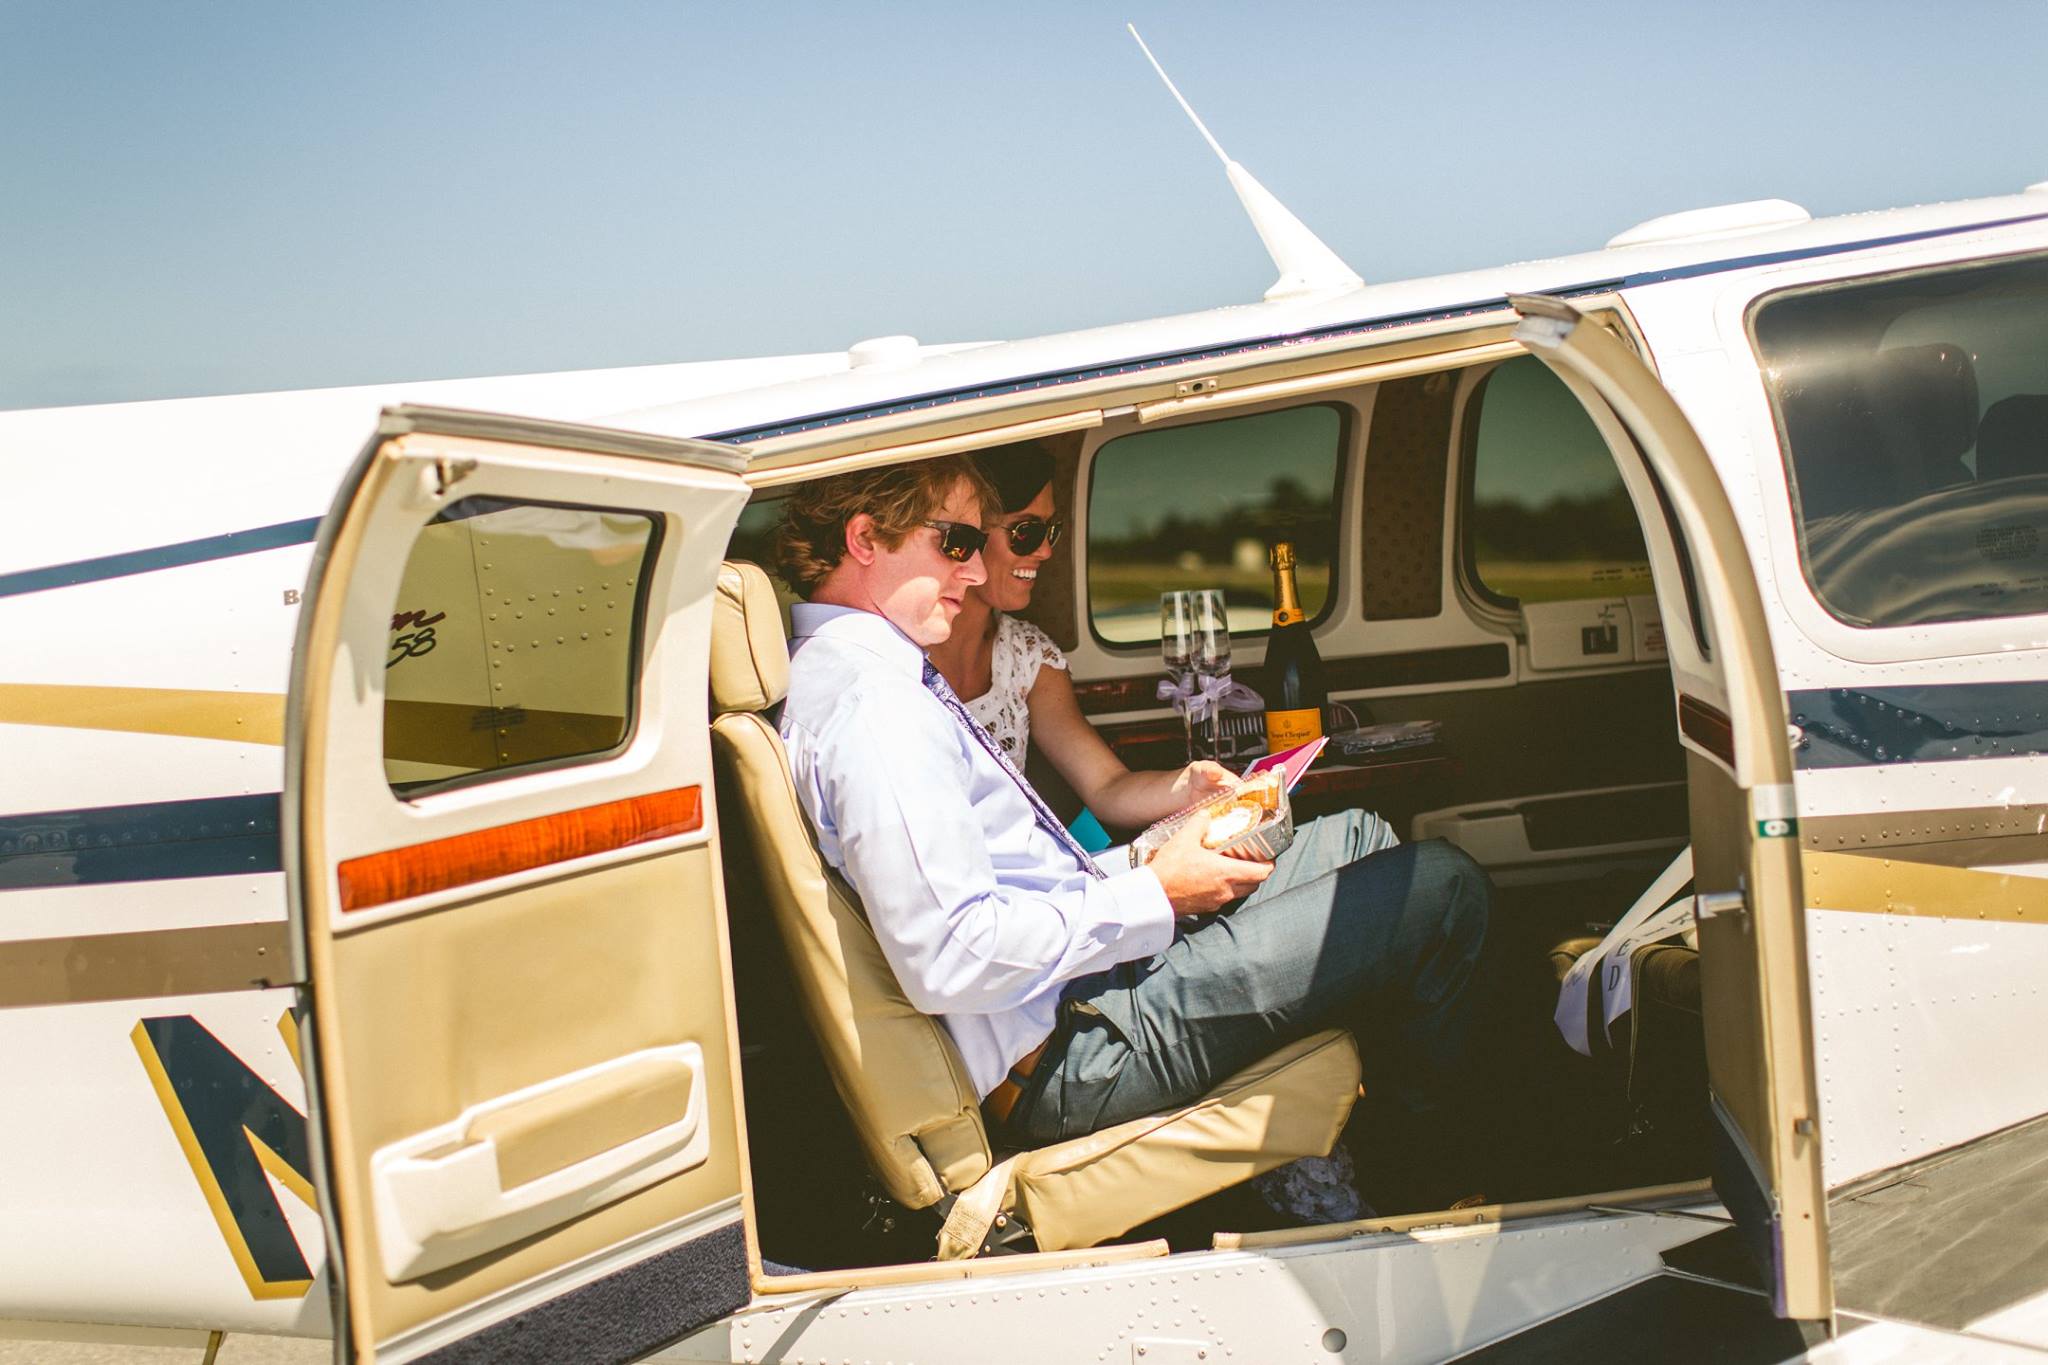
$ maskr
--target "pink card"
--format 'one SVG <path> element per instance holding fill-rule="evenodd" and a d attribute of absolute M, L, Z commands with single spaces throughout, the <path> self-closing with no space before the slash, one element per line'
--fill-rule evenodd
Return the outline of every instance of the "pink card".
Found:
<path fill-rule="evenodd" d="M 1323 736 L 1295 747 L 1257 759 L 1245 771 L 1243 776 L 1248 778 L 1256 774 L 1276 767 L 1281 769 L 1285 788 L 1291 792 L 1328 743 L 1328 736 Z"/>

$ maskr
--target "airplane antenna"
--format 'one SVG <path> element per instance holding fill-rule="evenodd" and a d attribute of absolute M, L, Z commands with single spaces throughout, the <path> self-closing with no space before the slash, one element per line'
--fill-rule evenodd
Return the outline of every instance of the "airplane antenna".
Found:
<path fill-rule="evenodd" d="M 1338 292 L 1363 286 L 1361 278 L 1256 179 L 1228 155 L 1172 81 L 1132 23 L 1125 25 L 1158 76 L 1225 167 L 1226 175 L 1281 276 L 1263 295 L 1267 301 Z"/>

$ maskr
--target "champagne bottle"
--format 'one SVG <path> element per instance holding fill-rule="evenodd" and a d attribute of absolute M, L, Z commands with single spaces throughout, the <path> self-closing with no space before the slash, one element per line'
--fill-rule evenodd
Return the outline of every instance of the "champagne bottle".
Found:
<path fill-rule="evenodd" d="M 1298 592 L 1293 545 L 1287 541 L 1274 544 L 1268 558 L 1274 573 L 1274 607 L 1260 689 L 1266 704 L 1265 725 L 1269 753 L 1278 753 L 1322 736 L 1322 709 L 1327 696 L 1322 666 Z"/>

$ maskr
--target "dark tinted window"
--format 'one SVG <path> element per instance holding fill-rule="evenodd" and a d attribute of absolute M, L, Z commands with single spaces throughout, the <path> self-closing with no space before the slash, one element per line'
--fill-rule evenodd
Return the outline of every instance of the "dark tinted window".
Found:
<path fill-rule="evenodd" d="M 1269 628 L 1273 590 L 1267 548 L 1281 539 L 1294 543 L 1303 608 L 1314 620 L 1328 603 L 1344 420 L 1339 408 L 1317 405 L 1132 434 L 1107 443 L 1097 454 L 1090 479 L 1087 558 L 1089 617 L 1098 636 L 1115 644 L 1159 640 L 1159 595 L 1172 589 L 1223 588 L 1234 633 Z"/>
<path fill-rule="evenodd" d="M 1774 296 L 1754 312 L 1754 333 L 1791 479 L 1802 563 L 1820 601 L 1853 626 L 1895 626 L 2048 612 L 2048 261 L 2032 260 L 1924 272 Z"/>

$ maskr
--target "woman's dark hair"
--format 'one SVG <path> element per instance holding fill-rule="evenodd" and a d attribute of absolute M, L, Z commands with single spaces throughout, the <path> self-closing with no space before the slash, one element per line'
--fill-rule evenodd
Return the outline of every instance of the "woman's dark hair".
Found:
<path fill-rule="evenodd" d="M 986 450 L 970 456 L 976 468 L 995 490 L 1003 515 L 1019 512 L 1051 483 L 1053 471 L 1053 457 L 1036 443 L 1020 443 Z"/>

